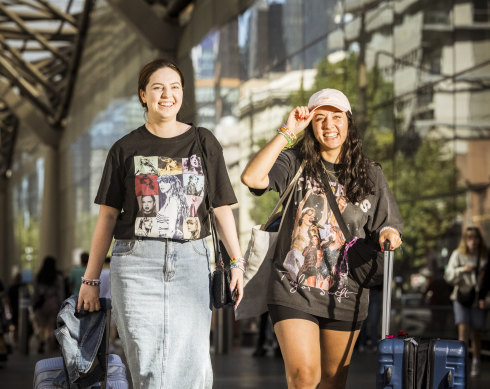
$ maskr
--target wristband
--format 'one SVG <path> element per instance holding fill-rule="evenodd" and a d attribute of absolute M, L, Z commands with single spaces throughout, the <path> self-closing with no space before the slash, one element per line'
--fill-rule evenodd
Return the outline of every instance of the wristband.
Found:
<path fill-rule="evenodd" d="M 99 286 L 101 283 L 100 279 L 88 279 L 82 276 L 81 279 L 81 283 L 84 284 L 92 286 Z"/>
<path fill-rule="evenodd" d="M 380 235 L 384 230 L 388 230 L 388 229 L 393 231 L 397 233 L 400 237 L 401 236 L 400 232 L 395 228 L 390 226 L 386 226 L 382 228 L 379 232 Z"/>

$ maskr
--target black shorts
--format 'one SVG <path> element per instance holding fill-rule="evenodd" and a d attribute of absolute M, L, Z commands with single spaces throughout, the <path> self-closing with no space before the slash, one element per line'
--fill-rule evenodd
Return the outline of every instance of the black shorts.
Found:
<path fill-rule="evenodd" d="M 280 305 L 270 304 L 268 306 L 269 312 L 273 325 L 280 321 L 288 319 L 299 319 L 308 320 L 317 324 L 321 330 L 352 331 L 358 330 L 361 328 L 363 321 L 352 322 L 350 321 L 344 321 L 326 318 L 314 315 L 292 308 Z"/>

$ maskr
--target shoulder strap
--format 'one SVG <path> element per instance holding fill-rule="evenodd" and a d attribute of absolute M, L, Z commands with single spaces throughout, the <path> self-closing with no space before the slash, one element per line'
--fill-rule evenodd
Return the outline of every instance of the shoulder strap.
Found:
<path fill-rule="evenodd" d="M 216 268 L 220 269 L 224 268 L 224 264 L 217 231 L 214 210 L 212 206 L 211 194 L 209 190 L 207 169 L 205 159 L 198 127 L 195 127 L 196 136 L 198 148 L 201 155 L 203 173 L 205 177 L 205 184 L 204 186 L 205 190 L 204 194 L 208 208 L 208 214 L 210 227 L 213 243 L 215 255 L 215 260 Z"/>
<path fill-rule="evenodd" d="M 341 213 L 334 195 L 331 189 L 328 176 L 327 175 L 327 180 L 328 184 L 326 190 L 326 194 L 329 205 L 343 233 L 345 238 L 348 242 L 352 241 L 353 237 L 346 224 L 343 218 Z"/>
<path fill-rule="evenodd" d="M 287 208 L 293 196 L 294 189 L 303 171 L 305 165 L 305 161 L 303 161 L 298 169 L 298 170 L 279 200 L 272 211 L 267 220 L 262 226 L 263 230 L 271 221 L 271 220 L 287 198 L 287 202 L 283 208 L 283 215 Z M 280 232 L 282 225 L 284 219 L 282 217 L 279 228 Z"/>

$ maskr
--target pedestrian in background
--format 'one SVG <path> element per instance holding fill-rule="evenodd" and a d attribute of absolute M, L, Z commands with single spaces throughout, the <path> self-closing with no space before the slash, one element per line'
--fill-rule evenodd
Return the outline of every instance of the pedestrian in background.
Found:
<path fill-rule="evenodd" d="M 487 266 L 487 248 L 478 227 L 467 227 L 464 231 L 458 248 L 451 255 L 445 273 L 445 278 L 447 282 L 455 286 L 451 295 L 456 325 L 458 330 L 458 339 L 466 342 L 468 346 L 471 338 L 472 361 L 470 375 L 477 376 L 480 372 L 481 348 L 481 331 L 485 328 L 486 314 L 485 297 L 489 287 L 488 282 L 488 277 L 485 277 L 485 270 Z"/>
<path fill-rule="evenodd" d="M 38 352 L 42 354 L 45 350 L 50 351 L 54 350 L 56 346 L 54 331 L 56 327 L 56 318 L 62 302 L 65 298 L 65 288 L 64 279 L 62 273 L 57 270 L 55 257 L 50 256 L 46 256 L 35 280 L 34 291 L 32 296 L 35 328 L 38 339 Z"/>
<path fill-rule="evenodd" d="M 99 292 L 101 270 L 113 236 L 115 240 L 111 260 L 111 292 L 114 316 L 135 389 L 168 388 L 208 389 L 212 387 L 212 373 L 209 349 L 209 340 L 211 319 L 210 268 L 209 251 L 204 238 L 209 235 L 208 202 L 205 197 L 210 198 L 216 219 L 218 232 L 232 260 L 231 288 L 238 291 L 237 305 L 243 293 L 244 261 L 241 256 L 235 223 L 230 205 L 237 202 L 228 176 L 221 146 L 209 130 L 177 121 L 177 115 L 183 103 L 184 77 L 173 61 L 155 60 L 142 67 L 138 82 L 138 97 L 147 114 L 146 123 L 119 140 L 110 149 L 95 202 L 101 205 L 93 237 L 89 262 L 81 286 L 78 307 L 91 311 L 99 310 Z M 205 183 L 200 205 L 191 216 L 190 201 L 186 196 L 183 183 L 197 173 L 197 181 Z M 146 216 L 148 227 L 144 232 L 140 227 L 137 215 L 143 203 L 137 197 L 153 195 L 158 209 L 156 216 Z M 187 239 L 183 237 L 184 225 L 189 217 L 194 218 L 196 233 Z M 141 192 L 138 177 L 145 174 L 147 181 L 155 184 Z M 187 170 L 182 167 L 189 166 L 190 158 L 195 169 Z"/>
<path fill-rule="evenodd" d="M 304 169 L 296 187 L 290 205 L 283 217 L 283 225 L 278 238 L 268 295 L 268 306 L 285 363 L 288 388 L 344 388 L 353 349 L 368 308 L 368 291 L 357 284 L 342 262 L 342 249 L 347 242 L 327 201 L 326 192 L 333 191 L 344 219 L 352 234 L 361 238 L 370 236 L 383 247 L 384 240 L 390 240 L 392 250 L 400 245 L 401 218 L 395 201 L 380 167 L 363 154 L 360 136 L 355 126 L 349 101 L 341 91 L 325 88 L 311 97 L 307 106 L 298 106 L 290 112 L 286 122 L 275 137 L 254 156 L 242 173 L 242 181 L 255 194 L 260 195 L 270 190 L 283 193 L 304 161 Z M 307 246 L 313 247 L 316 254 L 307 259 L 305 255 Z M 283 150 L 302 133 L 302 138 L 291 148 Z"/>

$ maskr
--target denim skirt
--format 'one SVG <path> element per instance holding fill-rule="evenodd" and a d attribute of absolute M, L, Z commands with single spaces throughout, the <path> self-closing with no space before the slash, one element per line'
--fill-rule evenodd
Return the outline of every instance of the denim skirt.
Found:
<path fill-rule="evenodd" d="M 213 377 L 210 356 L 210 329 L 212 309 L 211 302 L 209 250 L 204 239 L 189 241 L 165 240 L 116 240 L 113 247 L 111 263 L 111 290 L 113 313 L 135 389 L 158 389 L 162 388 L 205 389 L 212 388 Z"/>

